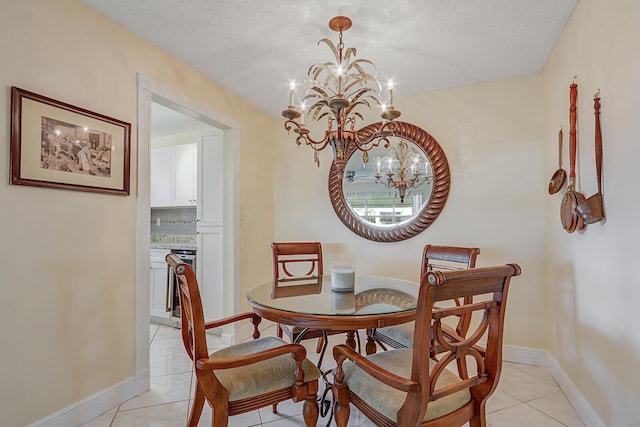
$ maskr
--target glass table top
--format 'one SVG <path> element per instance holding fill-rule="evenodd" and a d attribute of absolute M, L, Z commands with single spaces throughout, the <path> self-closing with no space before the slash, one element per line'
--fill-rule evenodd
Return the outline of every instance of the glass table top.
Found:
<path fill-rule="evenodd" d="M 309 278 L 303 282 L 281 282 L 277 284 L 272 280 L 259 285 L 247 293 L 247 298 L 250 303 L 274 309 L 296 313 L 316 315 L 358 316 L 386 314 L 415 310 L 419 288 L 417 283 L 399 279 L 377 276 L 355 275 L 354 291 L 336 291 L 331 289 L 331 274 L 320 277 Z"/>

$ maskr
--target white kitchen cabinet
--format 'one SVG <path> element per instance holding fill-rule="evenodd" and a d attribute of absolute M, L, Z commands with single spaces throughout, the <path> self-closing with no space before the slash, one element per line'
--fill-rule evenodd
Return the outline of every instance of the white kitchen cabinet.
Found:
<path fill-rule="evenodd" d="M 197 176 L 197 143 L 190 143 L 181 145 L 152 149 L 151 156 L 151 182 L 150 201 L 151 207 L 196 206 Z"/>
<path fill-rule="evenodd" d="M 151 150 L 150 175 L 150 179 L 151 185 L 150 190 L 150 203 L 152 207 L 163 206 L 170 206 L 171 204 L 171 153 L 171 147 L 166 147 Z"/>
<path fill-rule="evenodd" d="M 172 175 L 173 173 L 172 184 L 173 188 L 172 201 L 173 206 L 196 206 L 197 158 L 197 143 L 191 143 L 172 147 Z"/>
<path fill-rule="evenodd" d="M 210 321 L 222 318 L 223 316 L 223 256 L 223 227 L 203 227 L 197 236 L 199 244 L 198 258 L 203 261 L 198 264 L 197 271 L 198 281 L 200 288 L 205 321 Z"/>
<path fill-rule="evenodd" d="M 166 249 L 151 249 L 150 254 L 150 315 L 158 320 L 168 320 L 171 316 L 171 312 L 166 312 L 167 302 L 167 284 L 168 269 L 165 257 L 170 251 Z"/>
<path fill-rule="evenodd" d="M 201 170 L 198 196 L 199 200 L 197 214 L 197 229 L 198 257 L 201 261 L 198 265 L 197 273 L 201 291 L 205 320 L 210 321 L 224 317 L 224 294 L 223 290 L 225 265 L 223 216 L 224 198 L 224 182 L 223 177 L 224 160 L 223 140 L 222 135 L 209 135 L 202 138 L 200 158 L 202 166 Z"/>

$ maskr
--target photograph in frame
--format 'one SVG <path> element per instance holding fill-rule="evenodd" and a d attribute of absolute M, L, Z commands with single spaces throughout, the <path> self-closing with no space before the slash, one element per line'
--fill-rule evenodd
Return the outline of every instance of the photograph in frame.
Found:
<path fill-rule="evenodd" d="M 119 120 L 15 87 L 11 87 L 12 116 L 11 125 L 11 184 L 46 187 L 124 195 L 129 195 L 130 153 L 130 124 Z"/>

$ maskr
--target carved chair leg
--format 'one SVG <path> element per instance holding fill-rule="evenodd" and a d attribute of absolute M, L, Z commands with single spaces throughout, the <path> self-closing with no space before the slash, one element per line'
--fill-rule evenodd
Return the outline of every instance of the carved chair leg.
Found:
<path fill-rule="evenodd" d="M 469 422 L 469 427 L 486 427 L 486 399 L 483 401 L 474 403 L 475 408 L 474 409 L 474 415 Z"/>
<path fill-rule="evenodd" d="M 469 422 L 469 426 L 472 427 L 484 427 L 486 426 L 486 422 L 485 424 L 482 423 L 481 418 L 477 415 L 476 414 Z"/>
<path fill-rule="evenodd" d="M 377 351 L 377 346 L 375 340 L 369 334 L 367 337 L 367 342 L 365 348 L 366 354 L 368 355 L 375 354 Z"/>
<path fill-rule="evenodd" d="M 200 390 L 198 386 L 196 386 L 195 389 L 194 399 L 191 408 L 187 425 L 189 427 L 197 427 L 203 408 L 205 400 L 205 398 L 203 394 Z"/>
<path fill-rule="evenodd" d="M 337 427 L 347 427 L 348 421 L 350 414 L 350 406 L 347 387 L 344 385 L 336 386 L 335 384 L 332 389 L 334 400 L 334 404 L 333 411 Z"/>
<path fill-rule="evenodd" d="M 303 417 L 306 427 L 316 426 L 319 416 L 319 407 L 317 399 L 317 394 L 315 393 L 307 396 L 307 398 L 303 404 Z"/>
<path fill-rule="evenodd" d="M 345 344 L 354 350 L 356 350 L 356 344 L 355 335 L 355 331 L 347 331 L 346 335 L 347 335 Z"/>
<path fill-rule="evenodd" d="M 229 417 L 228 412 L 226 407 L 224 408 L 214 408 L 213 411 L 212 419 L 211 423 L 211 427 L 228 427 Z"/>

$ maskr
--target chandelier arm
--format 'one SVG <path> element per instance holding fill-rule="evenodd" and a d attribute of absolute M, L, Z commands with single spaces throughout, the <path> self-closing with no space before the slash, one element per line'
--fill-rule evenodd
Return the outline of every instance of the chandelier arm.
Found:
<path fill-rule="evenodd" d="M 325 131 L 325 138 L 317 141 L 311 138 L 308 134 L 304 137 L 307 145 L 311 146 L 311 148 L 317 151 L 321 151 L 322 150 L 327 146 L 329 142 L 329 138 L 327 136 L 329 132 Z"/>
<path fill-rule="evenodd" d="M 392 134 L 396 127 L 394 122 L 383 122 L 380 128 L 375 132 L 371 132 L 361 133 L 362 130 L 355 132 L 355 137 L 353 141 L 359 151 L 369 151 L 373 148 L 379 146 L 381 142 L 384 142 L 383 148 L 389 148 L 390 142 L 386 136 L 380 136 L 384 132 L 388 132 Z M 368 147 L 367 144 L 371 144 Z"/>
<path fill-rule="evenodd" d="M 323 150 L 327 145 L 329 141 L 327 137 L 328 132 L 325 131 L 325 135 L 324 139 L 318 140 L 314 140 L 309 134 L 309 130 L 294 120 L 290 119 L 285 122 L 284 127 L 288 132 L 293 129 L 298 135 L 296 138 L 297 145 L 301 145 L 303 142 L 307 145 L 311 146 L 314 150 L 319 151 Z"/>

